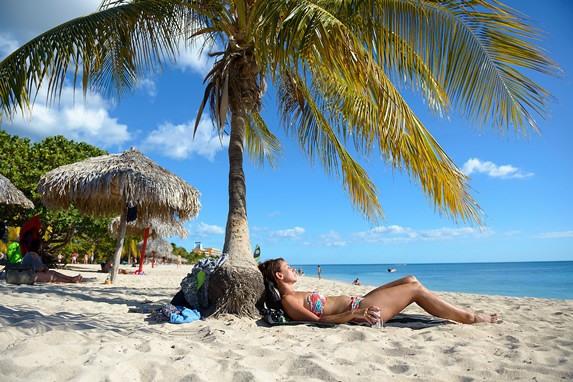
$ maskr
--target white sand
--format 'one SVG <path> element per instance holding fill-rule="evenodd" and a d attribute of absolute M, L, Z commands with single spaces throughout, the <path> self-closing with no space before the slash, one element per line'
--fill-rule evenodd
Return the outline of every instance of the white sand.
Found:
<path fill-rule="evenodd" d="M 97 266 L 78 266 L 86 280 L 81 284 L 38 284 L 31 286 L 16 286 L 0 281 L 0 381 L 278 381 L 372 381 L 376 380 L 419 381 L 513 381 L 517 380 L 550 381 L 573 380 L 573 301 L 444 293 L 439 294 L 455 304 L 481 312 L 499 312 L 504 322 L 497 324 L 463 325 L 459 324 L 431 325 L 429 321 L 389 324 L 380 330 L 363 326 L 343 325 L 326 328 L 305 325 L 269 327 L 261 320 L 241 319 L 231 316 L 179 325 L 149 322 L 147 314 L 128 313 L 128 308 L 146 306 L 156 307 L 169 302 L 179 288 L 179 283 L 191 268 L 176 269 L 174 264 L 152 269 L 146 267 L 144 276 L 120 275 L 116 285 L 103 285 L 106 275 L 95 272 Z M 365 286 L 355 286 L 303 276 L 297 285 L 299 290 L 318 290 L 328 295 L 343 294 L 364 294 L 369 288 Z M 404 312 L 412 316 L 424 312 L 413 305 Z M 71 276 L 78 272 L 63 271 Z"/>

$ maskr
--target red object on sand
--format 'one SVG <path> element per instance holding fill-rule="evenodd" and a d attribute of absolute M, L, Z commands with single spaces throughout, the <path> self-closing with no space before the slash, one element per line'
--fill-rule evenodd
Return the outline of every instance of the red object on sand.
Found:
<path fill-rule="evenodd" d="M 36 215 L 21 227 L 19 236 L 20 238 L 20 247 L 22 255 L 25 255 L 28 251 L 29 244 L 34 240 L 40 239 L 41 221 L 39 215 Z"/>

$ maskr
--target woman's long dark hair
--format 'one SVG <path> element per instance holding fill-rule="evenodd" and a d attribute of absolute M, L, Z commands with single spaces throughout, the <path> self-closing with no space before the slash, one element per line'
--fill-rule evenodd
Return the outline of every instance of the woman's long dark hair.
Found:
<path fill-rule="evenodd" d="M 259 264 L 258 267 L 262 274 L 264 278 L 265 284 L 272 283 L 275 287 L 277 284 L 275 273 L 280 272 L 281 263 L 285 260 L 282 258 L 278 258 L 276 259 L 271 259 Z"/>
<path fill-rule="evenodd" d="M 275 259 L 271 259 L 259 264 L 258 267 L 263 276 L 264 280 L 265 288 L 265 304 L 267 308 L 272 309 L 284 311 L 281 301 L 281 297 L 276 287 L 277 283 L 276 276 L 275 276 L 277 272 L 280 272 L 280 268 L 284 259 L 280 258 Z"/>

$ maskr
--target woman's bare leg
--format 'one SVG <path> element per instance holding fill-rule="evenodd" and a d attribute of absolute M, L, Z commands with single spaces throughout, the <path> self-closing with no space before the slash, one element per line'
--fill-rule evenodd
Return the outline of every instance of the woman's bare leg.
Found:
<path fill-rule="evenodd" d="M 382 288 L 378 288 L 366 295 L 360 305 L 361 307 L 376 306 L 381 308 L 381 318 L 386 321 L 393 317 L 413 302 L 417 303 L 420 307 L 430 314 L 434 316 L 468 324 L 484 322 L 497 322 L 497 314 L 491 315 L 480 315 L 455 306 L 443 300 L 433 293 L 428 290 L 418 281 L 400 284 L 392 287 Z"/>
<path fill-rule="evenodd" d="M 83 278 L 82 278 L 81 274 L 71 277 L 55 271 L 50 270 L 47 272 L 39 272 L 35 274 L 37 282 L 52 282 L 73 283 L 77 283 L 81 282 Z"/>
<path fill-rule="evenodd" d="M 410 275 L 396 280 L 383 285 L 378 287 L 375 289 L 369 292 L 366 296 L 367 296 L 380 290 L 381 290 L 393 287 L 400 285 L 411 283 L 417 283 L 418 281 L 415 277 Z"/>

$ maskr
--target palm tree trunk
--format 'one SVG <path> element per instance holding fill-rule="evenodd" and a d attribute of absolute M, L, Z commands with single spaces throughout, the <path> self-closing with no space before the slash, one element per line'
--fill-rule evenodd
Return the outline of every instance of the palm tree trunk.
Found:
<path fill-rule="evenodd" d="M 215 315 L 224 314 L 235 314 L 241 316 L 256 317 L 258 313 L 255 306 L 262 296 L 264 289 L 262 276 L 257 267 L 252 254 L 249 233 L 246 204 L 246 185 L 243 167 L 243 144 L 245 136 L 245 110 L 231 106 L 231 130 L 229 148 L 229 208 L 223 252 L 228 254 L 228 260 L 211 275 L 209 286 L 210 313 Z"/>
<path fill-rule="evenodd" d="M 245 177 L 243 169 L 243 160 L 244 150 L 243 145 L 245 134 L 245 117 L 237 112 L 232 114 L 230 139 L 228 152 L 229 158 L 229 180 L 228 184 L 229 202 L 229 209 L 226 227 L 225 244 L 224 242 L 223 252 L 237 254 L 239 258 L 248 257 L 252 258 L 252 256 L 247 256 L 251 251 L 250 239 L 248 225 L 246 201 L 246 186 Z"/>

